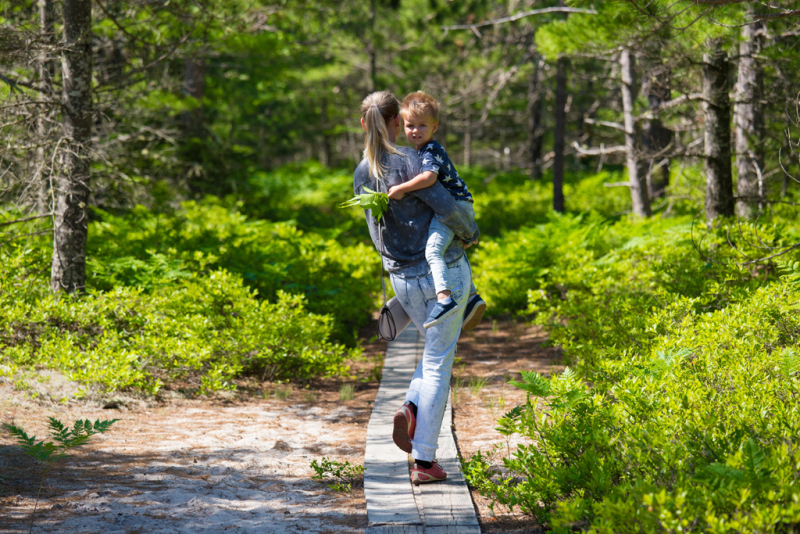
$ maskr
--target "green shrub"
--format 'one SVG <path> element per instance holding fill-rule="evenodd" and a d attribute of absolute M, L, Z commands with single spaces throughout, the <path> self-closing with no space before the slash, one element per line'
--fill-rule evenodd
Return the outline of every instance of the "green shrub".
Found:
<path fill-rule="evenodd" d="M 521 385 L 530 395 L 527 405 L 499 421 L 507 433 L 519 432 L 531 441 L 502 463 L 514 475 L 496 477 L 485 455 L 476 456 L 466 465 L 469 481 L 504 506 L 518 507 L 559 531 L 569 531 L 572 525 L 585 525 L 592 532 L 774 532 L 800 524 L 800 420 L 797 416 L 797 402 L 800 397 L 800 358 L 796 355 L 800 324 L 796 310 L 800 295 L 800 276 L 753 291 L 749 297 L 708 314 L 696 312 L 696 299 L 680 298 L 647 316 L 652 329 L 662 332 L 645 351 L 634 346 L 620 347 L 618 358 L 599 361 L 591 386 L 571 371 L 549 380 L 530 372 Z"/>
<path fill-rule="evenodd" d="M 202 203 L 186 202 L 174 213 L 155 213 L 141 206 L 122 217 L 97 210 L 98 220 L 91 224 L 89 232 L 88 272 L 90 287 L 107 290 L 123 285 L 151 289 L 185 278 L 191 274 L 223 269 L 240 275 L 248 286 L 256 290 L 260 298 L 275 299 L 279 290 L 307 296 L 306 306 L 312 313 L 331 314 L 335 318 L 334 331 L 339 339 L 353 343 L 357 329 L 367 321 L 374 305 L 373 298 L 379 282 L 378 255 L 374 247 L 363 244 L 345 246 L 333 239 L 301 231 L 287 222 L 251 221 L 236 208 L 227 207 L 211 197 Z"/>
<path fill-rule="evenodd" d="M 547 223 L 552 212 L 552 181 L 549 177 L 532 182 L 527 175 L 516 172 L 498 173 L 487 183 L 483 182 L 484 172 L 479 168 L 470 168 L 464 175 L 475 201 L 476 220 L 484 238 L 497 237 L 522 228 Z M 602 185 L 607 182 L 618 182 L 624 179 L 620 173 L 605 172 L 589 175 L 570 175 L 564 185 L 568 214 L 595 212 L 605 217 L 614 217 L 630 211 L 630 197 L 627 188 L 607 188 Z"/>
<path fill-rule="evenodd" d="M 0 280 L 0 349 L 3 363 L 12 368 L 39 366 L 63 370 L 71 380 L 96 384 L 107 390 L 138 388 L 155 394 L 164 383 L 179 381 L 201 391 L 232 388 L 234 378 L 243 374 L 253 374 L 262 379 L 292 378 L 301 380 L 321 375 L 337 375 L 346 371 L 342 363 L 349 353 L 343 346 L 331 343 L 332 318 L 306 311 L 304 297 L 278 291 L 275 301 L 257 300 L 252 290 L 243 285 L 241 277 L 220 269 L 201 276 L 194 276 L 161 286 L 159 290 L 149 293 L 139 288 L 121 286 L 107 291 L 91 291 L 85 296 L 53 296 L 42 282 L 35 283 L 23 295 L 12 278 Z"/>
<path fill-rule="evenodd" d="M 574 369 L 549 379 L 527 372 L 518 385 L 529 393 L 529 401 L 499 419 L 502 433 L 524 435 L 523 444 L 497 468 L 490 453 L 477 454 L 464 464 L 468 480 L 495 503 L 523 510 L 560 533 L 579 528 L 593 532 L 785 532 L 800 525 L 800 426 L 797 415 L 800 386 L 800 321 L 796 312 L 800 296 L 800 265 L 796 251 L 776 263 L 744 265 L 735 262 L 762 255 L 764 248 L 790 244 L 798 232 L 793 220 L 777 218 L 766 223 L 734 225 L 723 221 L 710 230 L 694 226 L 688 218 L 608 221 L 597 215 L 553 217 L 548 224 L 507 234 L 492 247 L 480 249 L 478 288 L 484 285 L 490 305 L 519 311 L 519 290 L 528 293 L 528 312 L 548 328 L 552 342 L 560 345 Z"/>
<path fill-rule="evenodd" d="M 529 289 L 540 287 L 555 263 L 562 261 L 564 255 L 593 254 L 598 229 L 604 222 L 598 214 L 582 215 L 568 215 L 550 214 L 548 223 L 507 233 L 501 238 L 484 242 L 470 254 L 475 274 L 475 284 L 487 302 L 489 314 L 518 313 L 526 309 Z"/>
<path fill-rule="evenodd" d="M 264 219 L 272 221 L 287 221 L 306 231 L 314 231 L 350 244 L 370 240 L 362 211 L 338 209 L 340 204 L 353 196 L 353 169 L 330 169 L 313 160 L 300 164 L 288 164 L 269 172 L 256 172 L 249 178 L 242 208 L 243 212 L 252 218 Z"/>

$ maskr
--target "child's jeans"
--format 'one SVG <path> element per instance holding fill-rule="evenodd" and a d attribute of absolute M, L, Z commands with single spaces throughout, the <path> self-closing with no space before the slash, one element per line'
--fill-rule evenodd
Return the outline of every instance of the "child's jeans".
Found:
<path fill-rule="evenodd" d="M 439 220 L 438 216 L 434 216 L 430 224 L 427 244 L 425 254 L 432 273 L 435 289 L 437 293 L 447 290 L 452 290 L 452 286 L 448 278 L 447 273 L 448 269 L 444 260 L 444 254 L 450 244 L 454 238 L 454 232 Z M 475 217 L 473 205 L 471 202 L 463 201 L 457 201 L 455 206 L 473 221 Z M 470 295 L 476 293 L 475 285 L 471 283 Z"/>

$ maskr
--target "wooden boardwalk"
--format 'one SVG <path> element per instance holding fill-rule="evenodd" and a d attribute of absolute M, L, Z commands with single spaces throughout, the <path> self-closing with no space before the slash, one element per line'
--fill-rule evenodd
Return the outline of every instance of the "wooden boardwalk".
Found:
<path fill-rule="evenodd" d="M 409 456 L 394 445 L 392 438 L 393 415 L 402 404 L 414 370 L 422 355 L 424 339 L 412 325 L 390 344 L 386 355 L 380 387 L 368 427 L 365 457 L 365 491 L 369 524 L 365 534 L 480 534 L 480 528 L 468 488 L 462 474 L 452 429 L 452 408 L 449 399 L 441 429 L 437 459 L 448 474 L 448 479 L 441 483 L 411 486 L 409 470 Z"/>

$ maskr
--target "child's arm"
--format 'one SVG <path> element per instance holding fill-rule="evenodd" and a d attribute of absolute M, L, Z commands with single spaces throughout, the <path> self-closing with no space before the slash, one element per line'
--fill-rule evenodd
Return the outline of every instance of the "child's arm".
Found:
<path fill-rule="evenodd" d="M 388 192 L 388 199 L 400 200 L 408 193 L 432 186 L 437 180 L 437 173 L 430 171 L 425 171 L 416 176 L 412 179 L 408 181 L 390 188 Z"/>

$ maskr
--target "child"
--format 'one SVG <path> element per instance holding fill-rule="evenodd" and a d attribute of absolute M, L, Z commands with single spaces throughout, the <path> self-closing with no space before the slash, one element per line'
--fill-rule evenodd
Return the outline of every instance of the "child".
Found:
<path fill-rule="evenodd" d="M 400 113 L 404 123 L 404 128 L 407 138 L 417 149 L 420 156 L 422 172 L 411 180 L 402 184 L 391 187 L 388 193 L 390 199 L 400 200 L 407 193 L 431 186 L 438 180 L 455 199 L 458 208 L 463 210 L 474 220 L 473 200 L 463 180 L 461 179 L 442 145 L 433 139 L 433 134 L 438 130 L 439 105 L 431 96 L 420 91 L 409 94 L 402 103 Z M 445 320 L 459 309 L 458 305 L 450 296 L 450 286 L 447 275 L 447 267 L 444 260 L 444 253 L 454 237 L 454 232 L 435 216 L 430 225 L 426 251 L 426 258 L 430 266 L 437 295 L 437 302 L 423 326 L 427 329 Z M 472 284 L 469 299 L 464 315 L 462 331 L 472 330 L 480 321 L 485 310 L 486 305 Z"/>

